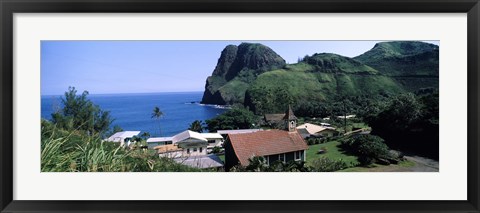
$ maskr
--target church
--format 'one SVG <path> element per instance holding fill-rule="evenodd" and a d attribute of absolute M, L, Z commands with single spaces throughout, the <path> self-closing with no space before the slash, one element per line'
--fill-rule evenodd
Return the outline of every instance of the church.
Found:
<path fill-rule="evenodd" d="M 306 152 L 308 146 L 300 134 L 296 131 L 297 119 L 290 106 L 289 106 L 283 118 L 284 130 L 279 130 L 275 129 L 241 134 L 229 134 L 224 144 L 225 152 L 225 170 L 227 171 L 234 166 L 239 164 L 243 166 L 248 166 L 249 162 L 249 159 L 255 156 L 261 156 L 265 158 L 268 164 L 278 161 L 288 162 L 291 161 L 306 161 Z"/>

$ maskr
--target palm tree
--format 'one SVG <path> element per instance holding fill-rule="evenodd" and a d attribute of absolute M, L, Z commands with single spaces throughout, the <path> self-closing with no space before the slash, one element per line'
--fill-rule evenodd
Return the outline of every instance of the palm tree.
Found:
<path fill-rule="evenodd" d="M 161 129 L 159 120 L 162 116 L 163 117 L 164 114 L 163 113 L 158 106 L 155 106 L 152 113 L 151 118 L 152 118 L 156 119 L 159 123 L 159 126 L 160 136 L 162 135 L 161 133 Z"/>
<path fill-rule="evenodd" d="M 202 121 L 198 120 L 195 120 L 194 122 L 190 124 L 189 130 L 202 133 L 203 131 Z"/>

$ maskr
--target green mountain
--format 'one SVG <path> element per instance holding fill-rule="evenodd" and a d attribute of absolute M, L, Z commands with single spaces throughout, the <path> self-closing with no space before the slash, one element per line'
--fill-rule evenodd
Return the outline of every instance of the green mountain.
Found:
<path fill-rule="evenodd" d="M 244 43 L 238 46 L 230 45 L 223 50 L 212 76 L 208 77 L 202 102 L 208 104 L 228 104 L 241 103 L 258 113 L 282 112 L 286 105 L 304 102 L 327 101 L 339 96 L 373 95 L 404 92 L 421 88 L 438 86 L 438 57 L 435 61 L 435 52 L 438 56 L 438 46 L 419 42 L 388 42 L 376 44 L 373 49 L 357 57 L 352 58 L 330 53 L 323 53 L 307 56 L 297 64 L 285 64 L 284 60 L 272 50 L 264 45 Z"/>
<path fill-rule="evenodd" d="M 238 46 L 234 45 L 229 45 L 223 50 L 215 68 L 211 76 L 207 78 L 204 94 L 202 99 L 202 103 L 211 104 L 224 104 L 243 103 L 244 94 L 250 83 L 259 75 L 264 72 L 284 67 L 286 64 L 284 59 L 268 47 L 261 44 L 247 43 L 243 43 Z"/>
<path fill-rule="evenodd" d="M 436 45 L 422 42 L 412 41 L 395 41 L 393 42 L 384 42 L 378 43 L 370 50 L 354 58 L 355 59 L 378 70 L 382 74 L 390 76 L 402 85 L 407 91 L 414 91 L 426 87 L 438 88 L 439 64 L 439 47 Z"/>

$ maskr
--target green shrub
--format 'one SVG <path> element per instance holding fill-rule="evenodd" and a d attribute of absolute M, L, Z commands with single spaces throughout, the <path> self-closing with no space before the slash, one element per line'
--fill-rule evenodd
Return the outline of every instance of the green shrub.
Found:
<path fill-rule="evenodd" d="M 345 169 L 349 167 L 349 165 L 341 159 L 337 160 L 333 160 L 329 158 L 325 157 L 321 157 L 312 161 L 310 165 L 310 171 L 315 172 L 331 172 L 340 170 Z"/>
<path fill-rule="evenodd" d="M 343 149 L 358 156 L 359 160 L 362 165 L 368 165 L 375 162 L 375 160 L 381 158 L 386 159 L 390 158 L 389 149 L 387 145 L 385 144 L 383 139 L 377 136 L 373 135 L 356 135 L 345 139 L 341 141 L 341 145 Z"/>

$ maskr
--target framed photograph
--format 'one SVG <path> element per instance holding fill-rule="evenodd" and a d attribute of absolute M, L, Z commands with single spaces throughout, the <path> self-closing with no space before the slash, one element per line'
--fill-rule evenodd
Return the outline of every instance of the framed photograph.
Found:
<path fill-rule="evenodd" d="M 1 5 L 1 63 L 2 67 L 0 169 L 1 212 L 101 212 L 105 211 L 148 212 L 202 211 L 263 212 L 275 211 L 296 212 L 326 211 L 331 212 L 380 211 L 391 212 L 479 212 L 478 102 L 479 90 L 479 0 L 458 1 L 448 0 L 399 2 L 395 1 L 253 1 L 125 1 L 3 1 Z"/>

